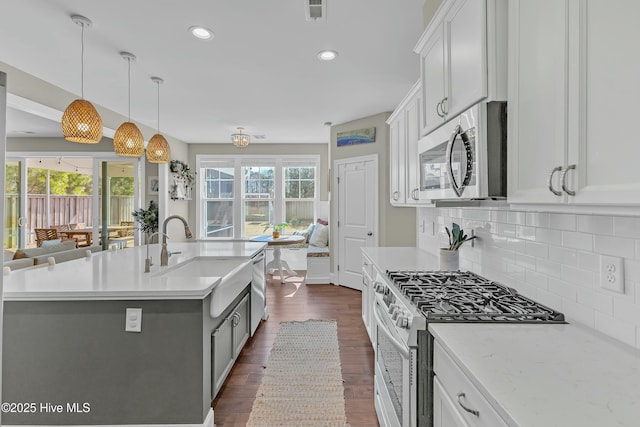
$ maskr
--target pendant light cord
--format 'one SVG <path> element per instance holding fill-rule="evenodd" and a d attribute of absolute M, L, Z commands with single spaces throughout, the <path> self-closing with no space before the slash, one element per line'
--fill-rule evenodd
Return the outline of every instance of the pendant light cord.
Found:
<path fill-rule="evenodd" d="M 85 25 L 81 23 L 81 99 L 84 99 L 84 29 Z"/>
<path fill-rule="evenodd" d="M 160 83 L 158 82 L 156 82 L 157 86 L 157 120 L 158 134 L 160 134 L 160 90 L 159 91 Z"/>
<path fill-rule="evenodd" d="M 128 67 L 128 119 L 129 123 L 131 120 L 131 116 L 130 112 L 131 108 L 131 75 L 130 71 L 131 71 L 130 65 L 131 63 L 131 59 L 127 57 Z"/>

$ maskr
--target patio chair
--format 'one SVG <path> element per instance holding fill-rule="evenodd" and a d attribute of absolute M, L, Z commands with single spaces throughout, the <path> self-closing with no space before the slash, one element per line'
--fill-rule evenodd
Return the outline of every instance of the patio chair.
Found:
<path fill-rule="evenodd" d="M 61 233 L 59 234 L 57 228 L 36 228 L 34 229 L 36 240 L 37 246 L 40 247 L 44 241 L 60 239 L 62 241 L 70 240 L 75 241 L 77 247 L 77 239 L 73 238 L 69 238 L 69 237 Z"/>

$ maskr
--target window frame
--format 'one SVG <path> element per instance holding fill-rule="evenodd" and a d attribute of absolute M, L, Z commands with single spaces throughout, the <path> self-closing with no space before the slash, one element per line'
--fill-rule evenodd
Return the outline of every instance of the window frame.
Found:
<path fill-rule="evenodd" d="M 245 237 L 244 206 L 245 199 L 244 194 L 244 181 L 243 168 L 264 166 L 273 167 L 275 172 L 274 177 L 275 181 L 274 198 L 274 212 L 273 223 L 284 222 L 285 210 L 285 204 L 287 200 L 295 200 L 285 198 L 285 186 L 284 167 L 315 167 L 315 177 L 314 182 L 315 194 L 313 199 L 300 199 L 304 200 L 312 200 L 314 205 L 313 216 L 316 217 L 319 203 L 320 169 L 320 155 L 314 155 L 221 155 L 203 154 L 196 156 L 197 188 L 195 200 L 197 205 L 196 214 L 196 239 L 206 241 L 243 240 L 249 240 L 249 237 Z M 234 167 L 234 177 L 233 218 L 234 228 L 232 237 L 207 237 L 204 229 L 205 219 L 205 201 L 210 200 L 205 197 L 205 174 L 203 169 L 209 167 Z M 256 198 L 251 200 L 268 200 Z"/>

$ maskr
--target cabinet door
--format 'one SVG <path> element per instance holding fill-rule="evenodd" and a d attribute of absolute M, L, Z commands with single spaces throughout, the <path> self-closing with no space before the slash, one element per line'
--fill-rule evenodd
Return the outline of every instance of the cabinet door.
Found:
<path fill-rule="evenodd" d="M 434 427 L 469 427 L 445 392 L 440 382 L 436 376 L 434 379 L 433 404 L 434 406 L 433 411 Z"/>
<path fill-rule="evenodd" d="M 250 334 L 249 300 L 248 296 L 245 296 L 236 307 L 232 315 L 234 319 L 232 323 L 233 327 L 233 359 L 237 358 L 248 339 Z"/>
<path fill-rule="evenodd" d="M 421 112 L 421 130 L 420 135 L 425 135 L 444 122 L 441 109 L 442 102 L 445 97 L 445 80 L 444 69 L 445 59 L 444 36 L 444 24 L 440 23 L 426 44 L 420 55 L 421 61 L 423 109 Z"/>
<path fill-rule="evenodd" d="M 576 121 L 571 123 L 569 138 L 569 155 L 568 164 L 576 164 L 576 169 L 569 171 L 568 186 L 577 193 L 569 198 L 569 202 L 579 204 L 615 204 L 619 205 L 640 204 L 640 175 L 638 171 L 638 160 L 640 156 L 640 147 L 634 131 L 638 119 L 640 92 L 640 57 L 638 53 L 640 3 L 636 0 L 619 0 L 612 2 L 586 0 L 572 3 L 571 14 L 579 17 L 572 29 L 577 32 L 577 46 L 571 43 L 572 59 L 576 59 L 579 75 L 569 81 L 573 84 L 570 102 L 576 102 L 570 107 L 578 113 L 570 117 Z"/>
<path fill-rule="evenodd" d="M 478 102 L 487 96 L 486 21 L 486 0 L 461 0 L 456 3 L 445 19 L 448 56 L 449 60 L 444 62 L 445 66 L 445 92 L 447 100 L 443 105 L 444 112 L 449 117 L 454 117 Z"/>
<path fill-rule="evenodd" d="M 390 128 L 390 202 L 393 205 L 403 205 L 406 199 L 405 188 L 405 172 L 404 168 L 405 150 L 405 136 L 404 115 L 400 114 L 389 124 Z"/>
<path fill-rule="evenodd" d="M 405 191 L 407 204 L 414 205 L 419 202 L 419 170 L 418 141 L 420 137 L 420 111 L 422 100 L 420 91 L 417 91 L 415 95 L 409 101 L 405 111 L 406 133 L 406 153 L 403 168 L 406 174 Z"/>
<path fill-rule="evenodd" d="M 555 203 L 564 202 L 565 196 L 561 191 L 559 179 L 562 173 L 554 172 L 552 186 L 560 195 L 555 195 L 549 188 L 549 178 L 554 168 L 563 166 L 565 162 L 567 123 L 567 79 L 568 67 L 567 42 L 568 8 L 567 1 L 555 0 L 523 1 L 509 1 L 509 47 L 508 160 L 508 200 L 512 203 Z"/>
<path fill-rule="evenodd" d="M 214 332 L 211 339 L 213 360 L 212 363 L 212 399 L 216 396 L 226 377 L 234 363 L 234 348 L 232 344 L 233 338 L 233 318 L 230 314 Z"/>

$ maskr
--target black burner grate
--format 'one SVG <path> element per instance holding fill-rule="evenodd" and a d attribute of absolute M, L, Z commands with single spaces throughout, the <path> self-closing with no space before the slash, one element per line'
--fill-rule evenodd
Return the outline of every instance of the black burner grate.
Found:
<path fill-rule="evenodd" d="M 521 295 L 517 291 L 502 284 L 488 279 L 471 272 L 415 271 L 387 271 L 387 275 L 395 285 L 425 316 L 430 322 L 527 322 L 531 323 L 544 322 L 564 323 L 565 319 L 563 314 Z"/>

